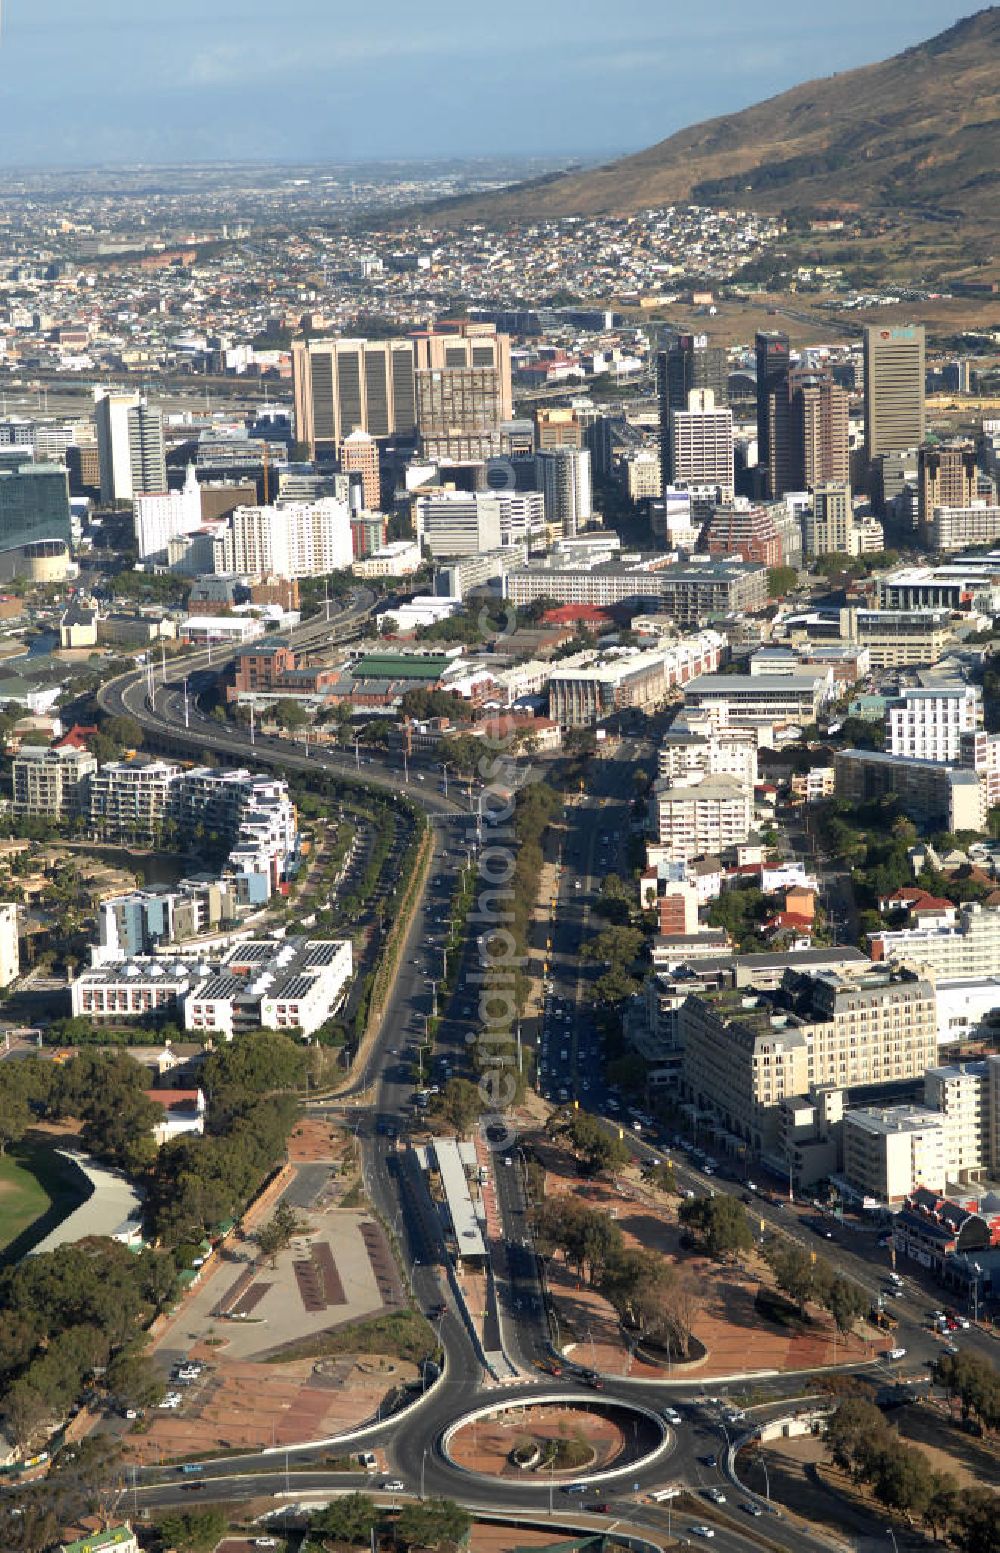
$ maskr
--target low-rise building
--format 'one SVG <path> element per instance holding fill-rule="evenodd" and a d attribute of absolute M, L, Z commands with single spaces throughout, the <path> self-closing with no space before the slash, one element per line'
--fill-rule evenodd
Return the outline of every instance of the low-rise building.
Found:
<path fill-rule="evenodd" d="M 748 676 L 727 674 L 705 675 L 689 684 L 685 693 L 685 704 L 709 711 L 721 725 L 773 725 L 777 723 L 813 724 L 832 692 L 832 674 L 819 670 L 789 674 Z"/>
<path fill-rule="evenodd" d="M 185 1028 L 201 1036 L 228 1039 L 248 1029 L 268 1028 L 309 1037 L 335 1013 L 345 995 L 354 968 L 350 940 L 311 940 L 300 937 L 281 940 L 252 940 L 239 943 L 224 955 L 217 968 L 191 988 L 184 1007 Z"/>

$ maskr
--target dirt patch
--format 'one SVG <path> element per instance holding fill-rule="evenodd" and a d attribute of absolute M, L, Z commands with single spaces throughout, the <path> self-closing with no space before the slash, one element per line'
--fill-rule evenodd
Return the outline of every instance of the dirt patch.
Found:
<path fill-rule="evenodd" d="M 487 1473 L 504 1478 L 529 1480 L 537 1474 L 546 1482 L 551 1474 L 558 1482 L 587 1471 L 607 1468 L 618 1458 L 626 1442 L 617 1422 L 581 1408 L 538 1407 L 508 1410 L 495 1417 L 470 1423 L 452 1439 L 450 1450 L 455 1461 L 467 1470 Z M 535 1467 L 521 1468 L 509 1459 L 512 1451 L 521 1450 L 527 1454 L 533 1446 L 540 1455 Z M 543 1464 L 543 1457 L 550 1451 L 558 1452 L 550 1464 Z"/>

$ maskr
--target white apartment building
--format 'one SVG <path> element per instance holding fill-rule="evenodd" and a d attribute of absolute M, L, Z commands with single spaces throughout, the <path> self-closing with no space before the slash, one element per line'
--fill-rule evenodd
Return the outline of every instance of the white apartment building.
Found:
<path fill-rule="evenodd" d="M 812 509 L 805 514 L 803 528 L 805 554 L 809 559 L 831 553 L 855 554 L 853 509 L 850 484 L 840 481 L 829 481 L 818 484 L 814 489 Z"/>
<path fill-rule="evenodd" d="M 985 1060 L 931 1068 L 924 1075 L 924 1104 L 930 1110 L 941 1115 L 944 1121 L 947 1177 L 948 1181 L 965 1183 L 976 1180 L 988 1173 L 992 1165 L 991 1088 L 991 1071 L 989 1062 Z"/>
<path fill-rule="evenodd" d="M 734 493 L 734 443 L 732 410 L 728 407 L 716 407 L 714 392 L 709 389 L 695 389 L 689 393 L 687 410 L 671 410 L 669 429 L 672 478 L 675 484 L 687 484 L 718 486 L 721 500 L 732 500 Z"/>
<path fill-rule="evenodd" d="M 735 728 L 706 729 L 675 726 L 668 730 L 661 742 L 657 757 L 658 776 L 673 782 L 682 781 L 692 773 L 733 776 L 751 791 L 758 780 L 758 757 L 756 733 L 753 729 Z"/>
<path fill-rule="evenodd" d="M 365 579 L 410 576 L 419 569 L 422 559 L 419 545 L 413 541 L 401 540 L 387 543 L 367 556 L 353 562 L 352 569 L 355 576 Z"/>
<path fill-rule="evenodd" d="M 213 970 L 193 987 L 184 1004 L 185 1028 L 201 1035 L 232 1039 L 235 1034 L 258 1027 L 311 1035 L 336 1012 L 345 994 L 354 968 L 350 940 L 313 940 L 290 938 L 283 940 L 253 940 L 234 945 Z"/>
<path fill-rule="evenodd" d="M 14 758 L 12 765 L 13 809 L 16 816 L 35 816 L 63 820 L 85 812 L 89 779 L 97 770 L 97 759 L 88 751 L 66 746 L 56 748 L 25 745 Z"/>
<path fill-rule="evenodd" d="M 948 1174 L 946 1126 L 943 1116 L 924 1107 L 903 1105 L 883 1108 L 869 1107 L 845 1111 L 843 1135 L 845 1179 L 859 1195 L 885 1205 L 900 1204 L 919 1184 L 939 1194 L 944 1192 Z"/>
<path fill-rule="evenodd" d="M 500 548 L 502 543 L 502 510 L 500 501 L 494 493 L 472 492 L 445 489 L 418 496 L 413 504 L 413 508 L 417 539 L 422 548 L 434 558 L 469 555 Z"/>
<path fill-rule="evenodd" d="M 354 559 L 349 505 L 335 498 L 323 498 L 314 502 L 294 502 L 272 507 L 239 507 L 232 512 L 212 542 L 214 573 L 248 576 L 272 576 L 289 579 L 322 575 L 351 566 Z"/>
<path fill-rule="evenodd" d="M 736 845 L 746 840 L 752 826 L 753 808 L 751 792 L 734 777 L 693 774 L 688 785 L 673 785 L 670 780 L 658 779 L 654 784 L 650 804 L 650 819 L 658 843 L 666 860 L 683 863 L 701 854 L 716 854 L 725 847 Z"/>
<path fill-rule="evenodd" d="M 572 536 L 589 523 L 593 515 L 591 457 L 589 449 L 564 446 L 539 451 L 535 456 L 537 482 L 543 497 L 545 522 L 549 529 L 564 536 Z"/>
<path fill-rule="evenodd" d="M 74 1017 L 86 1016 L 95 1023 L 119 1023 L 160 1014 L 165 1018 L 176 1014 L 198 974 L 198 963 L 147 956 L 137 956 L 126 961 L 116 961 L 84 969 L 71 983 L 71 1010 Z"/>
<path fill-rule="evenodd" d="M 748 676 L 720 674 L 705 675 L 691 683 L 685 691 L 685 705 L 701 709 L 712 715 L 719 725 L 772 725 L 776 723 L 808 724 L 815 722 L 820 711 L 833 692 L 832 670 L 785 674 Z"/>
<path fill-rule="evenodd" d="M 960 763 L 963 734 L 974 732 L 982 723 L 981 693 L 977 687 L 961 684 L 928 687 L 905 687 L 898 698 L 888 704 L 885 721 L 886 751 L 892 755 L 956 765 Z"/>
<path fill-rule="evenodd" d="M 991 543 L 1000 538 L 1000 506 L 975 503 L 968 507 L 954 507 L 944 506 L 935 508 L 927 530 L 927 546 L 929 550 L 946 552 L 957 551 L 969 546 Z"/>
<path fill-rule="evenodd" d="M 176 537 L 193 533 L 202 526 L 202 513 L 200 489 L 193 464 L 188 467 L 185 485 L 181 491 L 169 491 L 165 493 L 136 495 L 134 502 L 133 518 L 137 552 L 140 559 L 154 558 L 166 560 L 169 542 Z"/>
<path fill-rule="evenodd" d="M 622 648 L 576 654 L 551 666 L 549 681 L 550 716 L 563 727 L 589 726 L 625 706 L 655 706 L 662 703 L 670 690 L 715 669 L 721 660 L 725 639 L 715 631 L 707 630 L 681 640 L 646 649 Z"/>
<path fill-rule="evenodd" d="M 17 977 L 20 969 L 18 927 L 18 906 L 14 903 L 1 903 L 0 908 L 0 987 L 8 987 Z"/>
<path fill-rule="evenodd" d="M 107 763 L 89 778 L 87 815 L 89 828 L 104 840 L 120 843 L 149 843 L 159 839 L 167 816 L 171 785 L 181 773 L 181 767 L 166 761 L 138 758 Z"/>
<path fill-rule="evenodd" d="M 934 974 L 935 978 L 951 981 L 966 979 L 988 979 L 996 976 L 1000 965 L 1000 909 L 969 903 L 960 908 L 958 920 L 954 927 L 935 927 L 886 930 L 870 935 L 869 944 L 873 960 L 918 966 Z"/>

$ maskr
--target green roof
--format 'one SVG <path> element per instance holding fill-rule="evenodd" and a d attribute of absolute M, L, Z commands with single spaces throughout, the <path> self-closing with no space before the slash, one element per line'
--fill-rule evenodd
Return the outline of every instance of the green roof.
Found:
<path fill-rule="evenodd" d="M 446 655 L 370 654 L 360 659 L 352 668 L 354 676 L 360 679 L 437 679 L 454 661 Z"/>

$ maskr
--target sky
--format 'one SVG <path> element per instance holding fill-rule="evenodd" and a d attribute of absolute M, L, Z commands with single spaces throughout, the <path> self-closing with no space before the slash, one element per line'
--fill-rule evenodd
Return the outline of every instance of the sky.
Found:
<path fill-rule="evenodd" d="M 0 0 L 0 166 L 232 160 L 352 160 L 520 154 L 596 158 L 642 148 L 693 122 L 745 106 L 810 78 L 881 59 L 936 33 L 977 8 L 977 0 L 729 0 L 505 0 L 486 6 L 479 0 L 385 0 L 117 0 Z"/>

